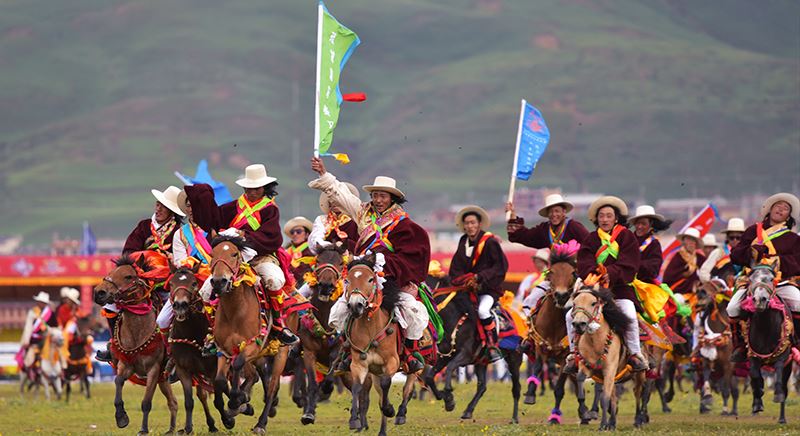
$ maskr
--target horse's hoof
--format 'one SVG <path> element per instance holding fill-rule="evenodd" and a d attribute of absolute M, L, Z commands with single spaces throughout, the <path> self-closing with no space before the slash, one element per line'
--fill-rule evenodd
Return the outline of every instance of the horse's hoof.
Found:
<path fill-rule="evenodd" d="M 785 401 L 786 397 L 787 396 L 783 393 L 775 393 L 772 401 L 775 403 L 782 403 Z"/>
<path fill-rule="evenodd" d="M 253 407 L 251 404 L 247 403 L 248 404 L 243 404 L 239 409 L 240 413 L 247 416 L 253 416 L 255 412 Z"/>
<path fill-rule="evenodd" d="M 465 420 L 472 419 L 472 412 L 466 411 L 462 414 L 462 415 L 460 419 Z"/>
<path fill-rule="evenodd" d="M 126 412 L 123 412 L 123 413 L 119 415 L 115 415 L 116 420 L 116 424 L 118 428 L 123 428 L 127 427 L 130 421 L 128 416 Z"/>
<path fill-rule="evenodd" d="M 591 420 L 586 418 L 582 418 L 580 422 L 581 425 L 587 425 L 589 424 Z"/>
<path fill-rule="evenodd" d="M 510 422 L 510 424 L 519 424 L 519 422 L 518 418 L 514 417 L 513 417 Z"/>
<path fill-rule="evenodd" d="M 703 405 L 701 405 L 699 411 L 700 414 L 708 414 L 711 410 L 710 408 L 706 407 Z"/>
<path fill-rule="evenodd" d="M 234 428 L 235 424 L 235 419 L 233 418 L 227 418 L 223 417 L 222 419 L 223 425 L 227 430 L 230 430 Z"/>
<path fill-rule="evenodd" d="M 270 409 L 270 410 L 268 414 L 269 418 L 274 418 L 277 414 L 277 401 L 275 401 Z"/>
<path fill-rule="evenodd" d="M 211 433 L 217 433 L 218 431 L 218 429 L 214 426 L 210 426 L 208 432 Z"/>
<path fill-rule="evenodd" d="M 310 413 L 306 413 L 301 416 L 301 420 L 300 420 L 303 425 L 313 424 L 315 421 L 315 415 Z"/>
<path fill-rule="evenodd" d="M 252 431 L 253 434 L 262 435 L 266 434 L 266 432 L 265 428 L 259 427 L 257 426 L 253 428 Z"/>
<path fill-rule="evenodd" d="M 784 418 L 780 418 L 778 421 L 779 424 L 786 424 L 787 422 L 788 421 Z"/>
<path fill-rule="evenodd" d="M 524 404 L 532 405 L 536 404 L 536 397 L 531 395 L 526 395 L 524 399 Z"/>
<path fill-rule="evenodd" d="M 456 405 L 454 400 L 451 397 L 448 401 L 447 397 L 445 400 L 445 410 L 448 412 L 452 412 L 455 408 Z"/>
<path fill-rule="evenodd" d="M 594 410 L 590 410 L 588 414 L 589 419 L 592 420 L 597 420 L 599 417 L 598 411 Z"/>
<path fill-rule="evenodd" d="M 357 431 L 362 429 L 362 427 L 360 419 L 351 419 L 349 422 L 349 426 L 350 430 L 355 430 Z"/>
<path fill-rule="evenodd" d="M 667 414 L 672 412 L 672 409 L 666 405 L 663 405 L 662 408 L 662 412 Z"/>
<path fill-rule="evenodd" d="M 193 433 L 193 429 L 191 428 L 185 428 L 178 431 L 177 434 L 182 435 L 189 435 Z"/>
<path fill-rule="evenodd" d="M 394 406 L 390 404 L 385 407 L 381 409 L 384 416 L 388 418 L 391 418 L 395 416 L 395 411 Z"/>
<path fill-rule="evenodd" d="M 406 422 L 406 417 L 401 415 L 397 415 L 395 418 L 395 425 L 404 425 Z"/>

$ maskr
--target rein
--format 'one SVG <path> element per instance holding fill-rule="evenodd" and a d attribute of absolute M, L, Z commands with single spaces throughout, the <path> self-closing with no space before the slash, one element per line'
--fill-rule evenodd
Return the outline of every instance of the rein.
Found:
<path fill-rule="evenodd" d="M 124 288 L 120 288 L 110 277 L 106 276 L 102 280 L 106 283 L 113 285 L 115 289 L 115 293 L 114 302 L 123 305 L 132 305 L 148 298 L 150 291 L 147 287 L 147 282 L 139 277 Z M 132 292 L 138 290 L 143 292 Z"/>
<path fill-rule="evenodd" d="M 344 331 L 347 342 L 350 343 L 351 348 L 359 352 L 363 361 L 366 359 L 367 354 L 371 348 L 375 348 L 386 338 L 395 332 L 395 328 L 391 327 L 395 322 L 394 317 L 394 311 L 391 311 L 386 324 L 377 334 L 370 339 L 365 348 L 360 348 L 353 343 L 351 336 L 352 327 L 355 319 L 351 317 L 348 318 L 347 325 Z"/>
<path fill-rule="evenodd" d="M 555 290 L 549 290 L 539 301 L 527 320 L 529 329 L 529 338 L 533 340 L 536 344 L 547 352 L 551 352 L 557 354 L 561 353 L 568 348 L 568 341 L 565 345 L 566 336 L 556 344 L 552 344 L 538 332 L 535 326 L 536 320 L 539 313 L 544 304 L 545 299 L 550 298 L 553 302 L 555 307 Z"/>

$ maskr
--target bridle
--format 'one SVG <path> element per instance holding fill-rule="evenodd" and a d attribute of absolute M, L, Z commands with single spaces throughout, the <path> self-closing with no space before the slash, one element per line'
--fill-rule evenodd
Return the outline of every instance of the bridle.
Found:
<path fill-rule="evenodd" d="M 103 277 L 102 282 L 113 286 L 115 291 L 114 298 L 114 303 L 131 304 L 146 299 L 148 295 L 147 288 L 147 282 L 138 276 L 138 271 L 134 269 L 137 274 L 137 278 L 128 285 L 122 288 L 109 276 Z M 133 293 L 137 289 L 145 291 L 140 293 Z"/>
<path fill-rule="evenodd" d="M 369 275 L 373 276 L 374 280 L 368 294 L 364 292 L 366 291 L 358 288 L 351 288 L 349 285 L 349 281 L 346 280 L 346 284 L 345 295 L 348 302 L 353 295 L 359 295 L 367 301 L 366 315 L 368 319 L 372 317 L 375 312 L 380 308 L 384 294 L 377 288 L 377 274 L 372 269 L 365 265 L 356 265 L 355 267 L 351 268 L 350 273 L 357 269 L 361 269 L 366 270 Z"/>
<path fill-rule="evenodd" d="M 223 265 L 231 272 L 232 276 L 231 282 L 233 283 L 238 279 L 241 268 L 241 261 L 239 261 L 241 254 L 237 247 L 232 244 L 228 244 L 235 249 L 237 254 L 236 258 L 236 262 L 235 267 L 228 259 L 221 257 L 213 257 L 209 269 L 213 277 L 218 264 L 220 263 Z"/>
<path fill-rule="evenodd" d="M 573 306 L 572 310 L 573 312 L 573 318 L 576 313 L 582 313 L 589 318 L 588 324 L 594 322 L 599 324 L 601 319 L 602 313 L 602 308 L 604 304 L 600 299 L 593 295 L 591 291 L 587 290 L 580 290 L 576 292 L 576 296 L 583 293 L 591 294 L 596 300 L 597 304 L 592 312 L 582 307 L 578 306 Z"/>

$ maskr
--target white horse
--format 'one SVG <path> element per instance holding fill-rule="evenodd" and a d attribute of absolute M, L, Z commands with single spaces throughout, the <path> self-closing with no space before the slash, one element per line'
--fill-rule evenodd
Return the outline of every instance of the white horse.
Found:
<path fill-rule="evenodd" d="M 61 355 L 64 342 L 63 332 L 58 327 L 49 327 L 43 344 L 37 355 L 33 364 L 34 368 L 23 368 L 20 372 L 20 394 L 23 395 L 27 391 L 34 389 L 34 393 L 37 397 L 40 389 L 44 387 L 45 397 L 49 402 L 50 398 L 50 387 L 52 386 L 56 394 L 56 398 L 60 401 L 62 393 L 63 360 Z"/>

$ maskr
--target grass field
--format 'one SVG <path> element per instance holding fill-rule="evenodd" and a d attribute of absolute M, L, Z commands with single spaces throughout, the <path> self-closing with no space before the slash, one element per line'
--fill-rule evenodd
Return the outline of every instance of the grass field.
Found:
<path fill-rule="evenodd" d="M 474 420 L 462 421 L 458 419 L 474 389 L 474 384 L 457 385 L 455 393 L 457 404 L 455 412 L 445 412 L 442 403 L 427 400 L 415 400 L 410 403 L 407 424 L 402 426 L 389 425 L 389 434 L 459 435 L 470 434 L 568 434 L 597 432 L 597 422 L 581 427 L 575 416 L 576 402 L 570 394 L 564 401 L 564 425 L 556 427 L 545 424 L 553 400 L 550 391 L 534 406 L 520 404 L 520 425 L 510 425 L 511 408 L 510 385 L 506 383 L 492 383 L 476 410 Z M 46 402 L 42 399 L 20 399 L 14 384 L 0 384 L 0 435 L 35 434 L 131 434 L 138 431 L 141 415 L 138 405 L 144 388 L 126 385 L 124 396 L 131 423 L 125 430 L 119 430 L 114 426 L 113 385 L 108 383 L 94 385 L 92 400 L 75 396 L 69 404 L 59 401 Z M 791 395 L 787 405 L 788 425 L 778 426 L 777 421 L 778 406 L 767 401 L 766 412 L 757 417 L 749 416 L 751 395 L 744 395 L 740 402 L 740 418 L 720 417 L 721 400 L 716 396 L 712 414 L 700 416 L 697 411 L 698 398 L 694 393 L 678 393 L 672 404 L 673 412 L 667 416 L 660 412 L 660 404 L 651 405 L 651 423 L 643 430 L 633 429 L 633 397 L 626 393 L 620 405 L 618 431 L 679 434 L 800 434 L 800 405 L 795 395 Z M 346 434 L 350 400 L 349 394 L 333 394 L 331 402 L 319 405 L 316 425 L 302 426 L 299 421 L 301 411 L 293 405 L 285 385 L 281 393 L 278 416 L 269 422 L 268 431 L 277 434 Z M 150 422 L 150 433 L 160 434 L 167 430 L 168 416 L 163 398 L 157 393 Z M 238 417 L 236 428 L 230 434 L 248 434 L 255 421 L 255 417 Z M 201 407 L 196 401 L 194 420 L 195 433 L 206 433 Z M 376 433 L 379 426 L 379 412 L 373 401 L 370 413 L 370 434 Z M 179 429 L 185 417 L 181 394 L 176 391 L 179 401 Z M 393 385 L 392 397 L 396 408 L 399 401 L 400 385 Z M 260 400 L 254 403 L 258 411 Z M 764 397 L 769 401 L 771 394 Z"/>

